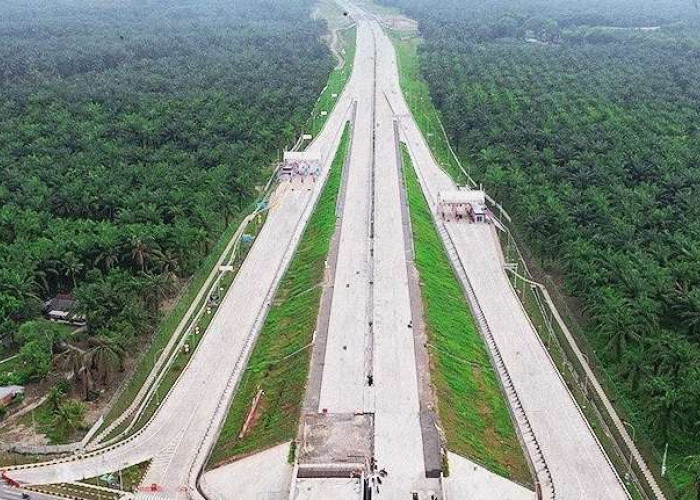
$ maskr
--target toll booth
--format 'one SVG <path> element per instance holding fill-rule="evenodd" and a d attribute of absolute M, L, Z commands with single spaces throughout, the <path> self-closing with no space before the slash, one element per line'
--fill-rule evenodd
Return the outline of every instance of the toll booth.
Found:
<path fill-rule="evenodd" d="M 482 190 L 473 190 L 461 188 L 457 190 L 445 191 L 439 191 L 438 196 L 437 210 L 439 216 L 446 221 L 461 221 L 469 223 L 485 223 L 489 221 L 485 192 Z"/>
<path fill-rule="evenodd" d="M 321 174 L 321 158 L 313 153 L 289 151 L 284 153 L 284 160 L 279 172 L 279 176 L 280 180 L 292 181 L 298 179 L 304 182 L 307 178 L 313 182 Z"/>

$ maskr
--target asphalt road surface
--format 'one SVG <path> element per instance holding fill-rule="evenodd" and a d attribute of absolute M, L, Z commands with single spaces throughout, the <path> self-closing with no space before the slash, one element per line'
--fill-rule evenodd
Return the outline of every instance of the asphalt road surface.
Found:
<path fill-rule="evenodd" d="M 22 494 L 25 493 L 28 495 L 30 500 L 57 500 L 59 497 L 52 496 L 34 492 L 21 490 L 4 484 L 0 484 L 0 500 L 23 500 Z"/>

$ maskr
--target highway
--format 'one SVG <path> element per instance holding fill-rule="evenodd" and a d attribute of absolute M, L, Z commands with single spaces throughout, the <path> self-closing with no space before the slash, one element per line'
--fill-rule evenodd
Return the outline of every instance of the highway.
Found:
<path fill-rule="evenodd" d="M 156 486 L 142 498 L 202 498 L 194 485 L 218 430 L 276 288 L 294 252 L 325 179 L 353 103 L 357 104 L 346 182 L 346 191 L 318 408 L 319 414 L 373 414 L 373 453 L 379 466 L 388 472 L 377 497 L 389 500 L 410 499 L 413 492 L 420 492 L 419 499 L 441 498 L 441 480 L 426 478 L 419 414 L 420 395 L 412 324 L 421 319 L 412 317 L 404 235 L 397 133 L 407 143 L 424 192 L 433 208 L 440 190 L 457 188 L 436 163 L 401 94 L 393 46 L 376 19 L 349 3 L 340 2 L 358 22 L 357 55 L 353 74 L 321 134 L 308 149 L 323 158 L 323 173 L 316 183 L 286 182 L 278 185 L 267 221 L 190 362 L 150 423 L 132 438 L 69 460 L 10 469 L 9 475 L 24 484 L 42 484 L 73 481 L 102 474 L 153 459 L 143 484 Z M 557 498 L 614 500 L 628 498 L 621 482 L 558 373 L 510 285 L 494 226 L 447 222 L 446 227 L 515 386 L 551 474 Z M 336 479 L 296 481 L 296 498 L 325 500 L 357 498 L 356 484 Z"/>
<path fill-rule="evenodd" d="M 419 414 L 419 396 L 412 325 L 417 319 L 411 315 L 401 201 L 400 169 L 393 113 L 380 88 L 379 61 L 375 64 L 377 39 L 383 35 L 378 25 L 362 12 L 349 5 L 344 5 L 358 22 L 357 60 L 354 72 L 358 83 L 351 91 L 358 105 L 349 163 L 346 167 L 347 185 L 324 364 L 318 412 L 329 415 L 362 413 L 373 415 L 373 447 L 378 466 L 388 472 L 379 491 L 378 498 L 410 498 L 412 492 L 419 492 L 422 497 L 440 490 L 439 480 L 426 478 Z M 337 480 L 304 481 L 304 495 L 296 498 L 327 498 L 329 489 Z"/>

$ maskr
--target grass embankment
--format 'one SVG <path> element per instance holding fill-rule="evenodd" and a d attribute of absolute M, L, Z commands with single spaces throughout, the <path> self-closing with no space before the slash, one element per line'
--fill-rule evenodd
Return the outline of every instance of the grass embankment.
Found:
<path fill-rule="evenodd" d="M 343 60 L 342 64 L 334 69 L 330 75 L 327 83 L 315 105 L 311 116 L 305 128 L 306 132 L 315 138 L 322 130 L 339 97 L 350 78 L 354 64 L 357 28 L 350 24 L 334 2 L 333 6 L 325 5 L 329 2 L 322 2 L 321 14 L 326 19 L 330 30 L 336 31 L 337 35 L 336 49 L 340 54 Z M 302 146 L 308 145 L 309 141 L 305 141 Z"/>
<path fill-rule="evenodd" d="M 435 227 L 428 204 L 423 195 L 406 148 L 402 145 L 402 159 L 415 248 L 415 262 L 420 276 L 426 328 L 430 344 L 431 378 L 436 391 L 439 415 L 445 434 L 448 449 L 456 454 L 475 460 L 495 472 L 524 484 L 532 485 L 531 476 L 512 422 L 508 408 L 485 346 L 466 301 L 463 290 L 454 272 Z"/>
<path fill-rule="evenodd" d="M 451 154 L 448 141 L 443 132 L 440 123 L 440 116 L 432 101 L 428 85 L 422 75 L 418 53 L 418 48 L 423 41 L 414 31 L 397 31 L 388 29 L 387 31 L 393 43 L 396 53 L 400 84 L 403 94 L 417 124 L 427 141 L 435 159 L 452 178 L 455 182 L 462 185 L 466 183 L 466 179 L 453 155 Z"/>
<path fill-rule="evenodd" d="M 349 145 L 350 133 L 346 126 L 326 184 L 306 228 L 296 253 L 282 280 L 257 341 L 210 460 L 210 467 L 214 467 L 237 456 L 257 451 L 294 438 L 296 434 L 309 366 L 310 344 L 315 329 L 325 270 L 325 263 L 331 239 L 336 227 L 336 203 L 341 182 L 342 168 Z M 264 391 L 248 431 L 243 438 L 238 438 L 258 390 Z"/>

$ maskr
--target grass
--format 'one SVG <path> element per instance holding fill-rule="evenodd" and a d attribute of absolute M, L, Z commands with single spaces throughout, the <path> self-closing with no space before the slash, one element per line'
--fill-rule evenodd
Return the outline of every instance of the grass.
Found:
<path fill-rule="evenodd" d="M 440 116 L 432 101 L 428 85 L 421 72 L 418 49 L 423 40 L 413 32 L 392 30 L 386 29 L 395 48 L 399 73 L 400 85 L 406 101 L 419 128 L 428 142 L 432 153 L 436 161 L 452 178 L 455 182 L 462 185 L 466 183 L 466 179 L 450 150 L 448 141 L 442 131 L 440 123 Z"/>
<path fill-rule="evenodd" d="M 335 25 L 329 20 L 330 29 L 337 29 L 338 39 L 337 48 L 342 53 L 343 59 L 343 64 L 339 67 L 335 68 L 330 75 L 326 86 L 318 98 L 306 127 L 307 132 L 314 137 L 320 133 L 324 126 L 328 117 L 336 105 L 337 100 L 351 76 L 354 63 L 356 48 L 356 27 L 343 27 Z M 332 15 L 324 12 L 324 16 Z M 308 145 L 306 141 L 303 145 Z"/>
<path fill-rule="evenodd" d="M 492 471 L 523 484 L 532 485 L 531 475 L 512 422 L 508 407 L 492 366 L 482 338 L 474 321 L 462 289 L 444 249 L 443 244 L 436 230 L 428 204 L 423 195 L 406 148 L 402 145 L 402 155 L 415 249 L 415 262 L 420 276 L 426 328 L 430 344 L 431 378 L 436 391 L 439 415 L 449 450 L 480 463 Z"/>
<path fill-rule="evenodd" d="M 327 255 L 336 224 L 336 203 L 341 181 L 342 168 L 349 145 L 349 127 L 346 126 L 326 184 L 306 228 L 296 253 L 282 280 L 257 341 L 210 459 L 210 467 L 214 467 L 235 457 L 261 450 L 295 438 L 309 365 L 310 345 L 316 324 Z M 251 403 L 259 390 L 264 391 L 251 426 L 244 438 L 237 438 L 250 409 Z"/>
<path fill-rule="evenodd" d="M 11 377 L 14 374 L 21 371 L 23 367 L 23 363 L 22 358 L 18 356 L 11 359 L 8 357 L 6 361 L 0 363 L 0 379 L 7 378 Z"/>
<path fill-rule="evenodd" d="M 127 492 L 136 492 L 136 491 L 146 474 L 150 465 L 150 461 L 146 461 L 123 469 L 110 475 L 109 480 L 102 479 L 104 476 L 90 478 L 83 481 L 84 483 L 120 490 Z"/>
<path fill-rule="evenodd" d="M 30 490 L 48 494 L 54 494 L 68 498 L 77 498 L 87 500 L 119 500 L 120 494 L 113 492 L 109 492 L 90 487 L 90 485 L 83 485 L 75 483 L 62 483 L 60 484 L 54 484 L 28 487 Z"/>

